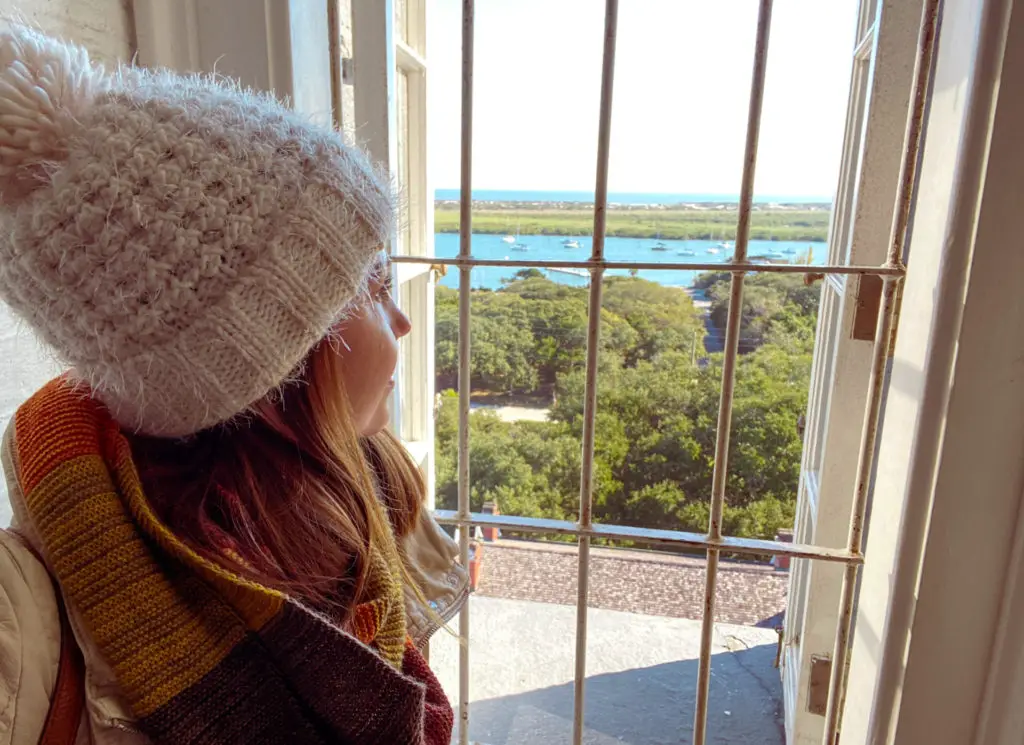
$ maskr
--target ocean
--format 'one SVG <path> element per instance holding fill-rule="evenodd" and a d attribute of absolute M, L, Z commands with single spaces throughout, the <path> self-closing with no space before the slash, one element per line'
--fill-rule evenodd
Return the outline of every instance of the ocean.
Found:
<path fill-rule="evenodd" d="M 644 193 L 610 192 L 608 196 L 610 204 L 633 205 L 669 205 L 687 203 L 735 203 L 739 202 L 737 194 L 691 193 Z M 594 193 L 590 191 L 505 190 L 474 189 L 473 196 L 474 201 L 516 202 L 567 202 L 590 203 L 594 202 Z M 789 204 L 830 204 L 832 198 L 819 196 L 803 196 L 757 195 L 754 201 L 760 203 Z M 436 189 L 434 199 L 444 201 L 459 200 L 459 189 Z"/>
<path fill-rule="evenodd" d="M 610 261 L 637 261 L 667 263 L 698 262 L 705 263 L 724 263 L 731 257 L 732 250 L 720 249 L 715 253 L 707 253 L 717 247 L 718 241 L 696 240 L 662 240 L 668 251 L 651 251 L 656 239 L 646 239 L 607 237 L 605 241 L 605 256 Z M 590 237 L 574 236 L 581 248 L 569 249 L 562 245 L 565 236 L 521 235 L 518 240 L 527 247 L 527 251 L 513 251 L 500 234 L 472 234 L 472 251 L 474 257 L 482 259 L 503 259 L 529 261 L 548 260 L 564 260 L 583 261 L 589 258 L 591 246 Z M 791 260 L 811 249 L 813 264 L 824 264 L 827 257 L 827 244 L 823 242 L 798 242 L 750 240 L 747 253 L 751 256 L 777 253 Z M 498 290 L 506 279 L 516 272 L 515 267 L 474 267 L 471 272 L 471 288 Z M 637 276 L 663 285 L 684 288 L 689 287 L 700 272 L 692 270 L 640 270 Z M 435 235 L 435 256 L 449 259 L 458 255 L 459 235 L 444 233 Z M 587 286 L 590 277 L 547 270 L 547 276 L 557 282 L 574 286 Z M 452 288 L 458 287 L 458 270 L 450 270 L 439 284 Z M 629 276 L 627 269 L 609 269 L 606 273 L 613 276 Z M 680 251 L 693 251 L 693 255 L 679 255 Z"/>

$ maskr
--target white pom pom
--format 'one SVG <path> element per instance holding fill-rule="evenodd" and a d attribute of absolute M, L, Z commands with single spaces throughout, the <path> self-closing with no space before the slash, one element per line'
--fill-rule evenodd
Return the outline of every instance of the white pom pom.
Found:
<path fill-rule="evenodd" d="M 92 64 L 84 48 L 62 42 L 25 26 L 16 26 L 0 33 L 0 199 L 9 202 L 26 194 L 43 183 L 45 165 L 63 158 L 68 134 L 72 132 L 78 116 L 108 84 L 101 67 Z"/>

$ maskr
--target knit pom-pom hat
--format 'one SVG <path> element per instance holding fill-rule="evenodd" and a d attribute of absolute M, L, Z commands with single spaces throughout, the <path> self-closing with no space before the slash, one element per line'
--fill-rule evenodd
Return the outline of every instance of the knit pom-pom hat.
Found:
<path fill-rule="evenodd" d="M 338 134 L 311 124 L 268 96 L 246 91 L 224 80 L 129 68 L 108 75 L 82 50 L 24 27 L 0 33 L 0 296 L 64 360 L 124 427 L 152 435 L 183 436 L 228 420 L 280 385 L 328 330 L 364 285 L 370 265 L 392 230 L 393 209 L 390 191 L 357 149 L 346 145 Z"/>

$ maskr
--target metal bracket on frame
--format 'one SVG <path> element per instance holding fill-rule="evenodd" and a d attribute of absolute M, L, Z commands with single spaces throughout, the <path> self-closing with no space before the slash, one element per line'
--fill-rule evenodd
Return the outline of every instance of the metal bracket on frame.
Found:
<path fill-rule="evenodd" d="M 860 277 L 858 287 L 855 313 L 852 332 L 852 338 L 856 340 L 874 341 L 875 337 L 883 285 L 881 276 L 864 274 Z"/>
<path fill-rule="evenodd" d="M 830 684 L 832 664 L 831 658 L 826 655 L 812 655 L 811 660 L 808 688 L 807 709 L 809 713 L 824 716 L 827 711 L 827 706 Z"/>

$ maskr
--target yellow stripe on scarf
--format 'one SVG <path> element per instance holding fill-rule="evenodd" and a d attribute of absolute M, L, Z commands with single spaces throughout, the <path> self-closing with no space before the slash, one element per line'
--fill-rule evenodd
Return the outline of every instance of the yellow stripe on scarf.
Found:
<path fill-rule="evenodd" d="M 284 594 L 238 576 L 194 553 L 159 520 L 146 500 L 127 440 L 104 408 L 58 379 L 46 385 L 16 413 L 14 446 L 21 485 L 29 515 L 66 598 L 81 615 L 89 633 L 110 664 L 136 716 L 147 717 L 212 671 L 250 632 L 262 629 L 289 601 Z M 366 592 L 371 601 L 355 609 L 354 630 L 364 643 L 372 644 L 384 659 L 400 670 L 407 641 L 400 561 L 394 542 L 372 550 Z"/>
<path fill-rule="evenodd" d="M 158 521 L 146 502 L 126 442 L 104 411 L 59 380 L 50 383 L 17 411 L 14 444 L 27 508 L 64 593 L 82 617 L 90 634 L 114 671 L 136 715 L 147 716 L 207 674 L 243 639 L 248 629 L 259 629 L 279 611 L 286 599 L 279 593 L 233 576 L 197 556 Z M 154 553 L 154 541 L 169 557 Z"/>

